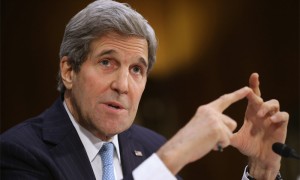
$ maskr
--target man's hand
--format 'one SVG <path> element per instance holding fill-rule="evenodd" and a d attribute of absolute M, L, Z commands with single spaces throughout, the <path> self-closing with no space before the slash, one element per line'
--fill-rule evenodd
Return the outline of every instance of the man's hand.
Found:
<path fill-rule="evenodd" d="M 272 100 L 264 102 L 261 96 L 259 85 L 258 73 L 254 73 L 250 76 L 249 83 L 250 87 L 252 88 L 253 92 L 249 93 L 247 97 L 248 99 L 248 104 L 245 115 L 244 124 L 238 132 L 234 134 L 231 140 L 231 144 L 238 149 L 240 152 L 249 157 L 249 161 L 250 173 L 254 178 L 262 180 L 266 179 L 270 179 L 274 180 L 280 168 L 280 163 L 281 157 L 272 151 L 272 147 L 273 143 L 278 142 L 284 143 L 286 137 L 288 120 L 289 116 L 287 112 L 280 112 L 279 102 L 276 100 Z"/>
<path fill-rule="evenodd" d="M 230 143 L 230 139 L 232 138 L 233 132 L 237 125 L 235 121 L 222 113 L 228 107 L 235 102 L 240 100 L 249 95 L 252 91 L 249 87 L 245 87 L 232 93 L 228 94 L 222 96 L 216 100 L 208 104 L 199 107 L 196 113 L 192 119 L 180 130 L 164 145 L 158 150 L 157 154 L 160 158 L 173 174 L 177 174 L 185 165 L 191 162 L 198 160 L 204 156 L 213 149 L 217 150 L 217 144 L 219 144 L 223 147 L 227 147 Z"/>

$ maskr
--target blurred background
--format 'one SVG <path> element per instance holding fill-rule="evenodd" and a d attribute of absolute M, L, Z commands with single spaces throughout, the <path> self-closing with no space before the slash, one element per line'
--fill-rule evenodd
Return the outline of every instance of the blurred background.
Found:
<path fill-rule="evenodd" d="M 275 98 L 280 101 L 282 110 L 290 113 L 290 120 L 288 130 L 287 143 L 300 153 L 299 85 L 300 87 L 299 58 L 299 2 L 295 0 L 203 0 L 161 0 L 157 1 L 141 0 L 128 0 L 123 2 L 127 2 L 147 19 L 156 31 L 159 42 L 157 61 L 154 69 L 151 73 L 140 106 L 136 122 L 154 130 L 169 138 L 189 121 L 199 105 L 205 104 L 217 98 L 223 94 L 228 93 L 247 85 L 250 74 L 257 71 L 260 75 L 262 96 L 266 100 Z M 56 90 L 56 76 L 59 62 L 58 53 L 65 26 L 70 18 L 92 1 L 86 0 L 30 0 L 26 1 L 14 0 L 1 0 L 1 133 L 14 125 L 40 113 L 51 104 L 60 95 Z M 200 160 L 185 167 L 179 174 L 185 179 L 241 179 L 244 168 L 247 163 L 247 158 L 239 153 L 236 149 L 228 147 L 222 153 L 212 152 Z M 295 180 L 300 174 L 300 161 L 283 158 L 281 172 L 284 179 Z M 246 107 L 246 99 L 229 107 L 225 113 L 237 121 L 238 129 L 242 125 L 244 112 Z"/>

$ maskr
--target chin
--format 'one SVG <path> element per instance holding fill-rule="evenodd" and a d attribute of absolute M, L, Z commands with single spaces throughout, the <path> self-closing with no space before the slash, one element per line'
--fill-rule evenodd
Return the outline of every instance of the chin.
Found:
<path fill-rule="evenodd" d="M 111 128 L 112 131 L 111 132 L 115 135 L 121 133 L 125 131 L 130 127 L 132 123 L 128 124 L 125 124 L 121 126 L 119 125 L 114 128 Z"/>
<path fill-rule="evenodd" d="M 115 123 L 110 125 L 109 125 L 103 128 L 102 126 L 102 128 L 98 128 L 97 132 L 103 134 L 104 134 L 109 137 L 111 137 L 117 134 L 119 134 L 127 130 L 132 124 L 133 123 L 128 123 L 120 125 L 120 123 L 116 124 Z M 104 133 L 101 133 L 102 132 Z"/>

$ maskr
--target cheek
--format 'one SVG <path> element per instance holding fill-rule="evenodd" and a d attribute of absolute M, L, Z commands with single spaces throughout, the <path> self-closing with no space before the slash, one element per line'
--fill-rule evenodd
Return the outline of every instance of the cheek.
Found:
<path fill-rule="evenodd" d="M 99 78 L 99 75 L 95 73 L 94 74 L 92 70 L 90 71 L 92 72 L 86 73 L 85 72 L 85 76 L 81 76 L 81 77 L 79 80 L 78 87 L 79 85 L 78 89 L 82 91 L 82 92 L 79 93 L 84 93 L 88 96 L 96 95 L 100 91 L 105 88 L 106 85 L 105 80 L 104 78 Z"/>
<path fill-rule="evenodd" d="M 74 84 L 73 85 L 72 92 L 74 97 L 78 103 L 78 104 L 84 111 L 92 108 L 93 104 L 92 105 L 93 101 L 91 100 L 95 99 L 95 96 L 97 96 L 97 91 L 99 91 L 99 83 L 95 77 L 88 74 L 81 74 L 77 76 L 77 78 Z"/>
<path fill-rule="evenodd" d="M 134 96 L 135 110 L 137 110 L 138 106 L 140 101 L 145 88 L 145 83 L 141 84 L 140 84 L 136 86 L 135 85 L 135 90 L 133 92 Z"/>

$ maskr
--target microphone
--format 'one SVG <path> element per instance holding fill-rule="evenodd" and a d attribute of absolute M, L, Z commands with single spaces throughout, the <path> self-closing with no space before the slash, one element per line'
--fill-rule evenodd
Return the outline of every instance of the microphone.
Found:
<path fill-rule="evenodd" d="M 289 147 L 285 144 L 284 144 L 277 142 L 272 145 L 272 150 L 279 155 L 286 158 L 290 157 L 293 158 L 300 160 L 300 156 L 297 154 L 295 150 Z"/>

